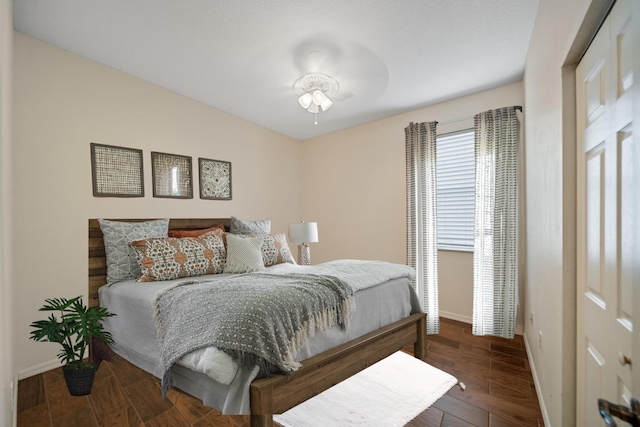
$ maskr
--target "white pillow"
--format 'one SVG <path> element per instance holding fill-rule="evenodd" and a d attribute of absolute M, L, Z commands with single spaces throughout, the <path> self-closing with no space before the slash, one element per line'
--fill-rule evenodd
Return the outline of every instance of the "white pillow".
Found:
<path fill-rule="evenodd" d="M 244 273 L 262 270 L 265 269 L 261 249 L 264 241 L 264 237 L 242 237 L 231 234 L 227 234 L 227 257 L 223 273 Z"/>

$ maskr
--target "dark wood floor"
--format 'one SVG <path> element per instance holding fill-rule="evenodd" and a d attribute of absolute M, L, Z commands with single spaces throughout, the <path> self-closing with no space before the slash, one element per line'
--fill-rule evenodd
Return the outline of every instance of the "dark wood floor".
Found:
<path fill-rule="evenodd" d="M 411 427 L 469 427 L 544 426 L 531 375 L 522 337 L 511 340 L 492 337 L 474 337 L 470 325 L 442 318 L 440 335 L 429 336 L 427 362 L 454 375 L 468 386 L 464 392 L 455 386 L 433 406 L 421 414 L 407 426 Z M 198 400 L 177 390 L 170 390 L 167 400 L 161 401 L 159 380 L 116 356 L 113 361 L 102 363 L 90 396 L 75 397 L 69 396 L 60 368 L 19 381 L 18 394 L 18 427 L 44 426 L 48 427 L 99 426 L 196 426 L 238 427 L 250 425 L 247 416 L 224 416 L 215 410 L 204 407 Z"/>

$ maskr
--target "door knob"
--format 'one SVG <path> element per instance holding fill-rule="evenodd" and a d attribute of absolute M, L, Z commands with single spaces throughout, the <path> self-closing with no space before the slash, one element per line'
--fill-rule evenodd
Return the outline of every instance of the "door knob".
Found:
<path fill-rule="evenodd" d="M 622 365 L 623 366 L 632 364 L 632 360 L 622 352 L 619 352 L 618 355 L 618 360 L 621 366 Z"/>
<path fill-rule="evenodd" d="M 598 399 L 599 411 L 605 423 L 609 426 L 616 427 L 617 425 L 613 417 L 614 416 L 630 424 L 634 427 L 640 427 L 640 403 L 636 398 L 631 398 L 631 407 L 611 403 L 603 399 Z"/>

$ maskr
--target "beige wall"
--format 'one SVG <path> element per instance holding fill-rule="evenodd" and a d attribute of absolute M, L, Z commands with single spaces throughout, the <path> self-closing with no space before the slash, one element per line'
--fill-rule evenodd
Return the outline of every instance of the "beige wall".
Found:
<path fill-rule="evenodd" d="M 342 131 L 304 141 L 304 171 L 303 220 L 318 222 L 320 242 L 311 245 L 312 259 L 314 263 L 340 258 L 376 259 L 402 263 L 406 262 L 406 214 L 405 139 L 404 128 L 411 122 L 439 121 L 438 132 L 444 133 L 473 127 L 473 115 L 490 109 L 513 105 L 523 105 L 523 83 L 515 83 L 506 86 L 424 108 Z M 470 322 L 472 315 L 472 253 L 439 251 L 440 310 L 443 315 Z M 522 330 L 522 313 L 518 318 L 518 330 Z"/>
<path fill-rule="evenodd" d="M 87 293 L 87 222 L 88 218 L 226 217 L 233 215 L 243 218 L 271 218 L 273 232 L 285 232 L 288 223 L 300 218 L 300 185 L 302 150 L 299 142 L 89 60 L 15 32 L 13 176 L 14 189 L 13 210 L 15 217 L 15 299 L 20 305 L 15 314 L 16 368 L 22 377 L 50 367 L 58 350 L 54 344 L 37 343 L 28 339 L 30 322 L 43 316 L 37 310 L 46 297 L 71 297 Z M 231 161 L 233 173 L 233 201 L 200 200 L 195 180 L 193 200 L 152 198 L 150 158 L 151 150 L 192 156 L 196 176 L 198 156 Z M 93 198 L 92 192 L 89 142 L 94 142 L 143 149 L 144 157 L 145 198 Z"/>
<path fill-rule="evenodd" d="M 533 321 L 526 320 L 525 337 L 546 423 L 550 426 L 567 426 L 575 424 L 575 345 L 576 331 L 575 308 L 576 301 L 575 270 L 575 97 L 574 77 L 571 67 L 563 69 L 578 34 L 580 27 L 591 4 L 604 3 L 597 0 L 541 0 L 529 49 L 525 74 L 527 221 L 527 286 L 525 296 L 525 319 L 533 312 Z"/>
<path fill-rule="evenodd" d="M 12 270 L 12 251 L 10 203 L 11 193 L 10 159 L 11 135 L 11 95 L 12 89 L 11 78 L 13 41 L 12 2 L 8 0 L 0 0 L 0 7 L 0 416 L 0 427 L 8 427 L 13 425 L 15 410 L 15 389 L 16 371 L 14 365 L 13 329 L 14 323 L 13 314 L 14 310 Z"/>

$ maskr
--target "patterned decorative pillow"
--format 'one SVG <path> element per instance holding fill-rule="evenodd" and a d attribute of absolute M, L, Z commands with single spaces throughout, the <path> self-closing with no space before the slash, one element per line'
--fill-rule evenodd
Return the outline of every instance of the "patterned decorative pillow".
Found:
<path fill-rule="evenodd" d="M 129 243 L 135 250 L 142 274 L 138 280 L 139 282 L 160 281 L 180 278 L 222 273 L 226 262 L 226 252 L 222 238 L 222 230 L 215 230 L 198 237 L 172 238 L 154 238 L 135 241 Z"/>
<path fill-rule="evenodd" d="M 110 284 L 125 280 L 138 278 L 141 274 L 134 250 L 129 245 L 131 241 L 149 238 L 158 238 L 167 237 L 169 219 L 165 219 L 142 222 L 132 222 L 114 221 L 98 219 L 103 235 L 106 255 L 107 269 L 107 283 Z"/>
<path fill-rule="evenodd" d="M 247 235 L 253 234 L 254 235 L 262 235 L 270 233 L 271 224 L 269 219 L 261 220 L 241 220 L 231 215 L 231 222 L 230 231 L 232 234 Z"/>
<path fill-rule="evenodd" d="M 204 234 L 218 229 L 225 231 L 224 225 L 217 225 L 212 227 L 204 229 L 188 230 L 168 230 L 168 237 L 182 238 L 187 237 L 199 237 Z"/>
<path fill-rule="evenodd" d="M 227 261 L 224 269 L 224 273 L 244 273 L 262 270 L 264 267 L 261 248 L 263 246 L 264 236 L 254 237 L 250 237 L 238 236 L 228 233 L 226 237 L 227 243 Z"/>
<path fill-rule="evenodd" d="M 287 242 L 286 237 L 284 233 L 277 234 L 273 234 L 265 235 L 263 244 L 261 248 L 262 256 L 265 268 L 266 267 L 272 266 L 277 264 L 286 263 L 296 264 Z"/>

